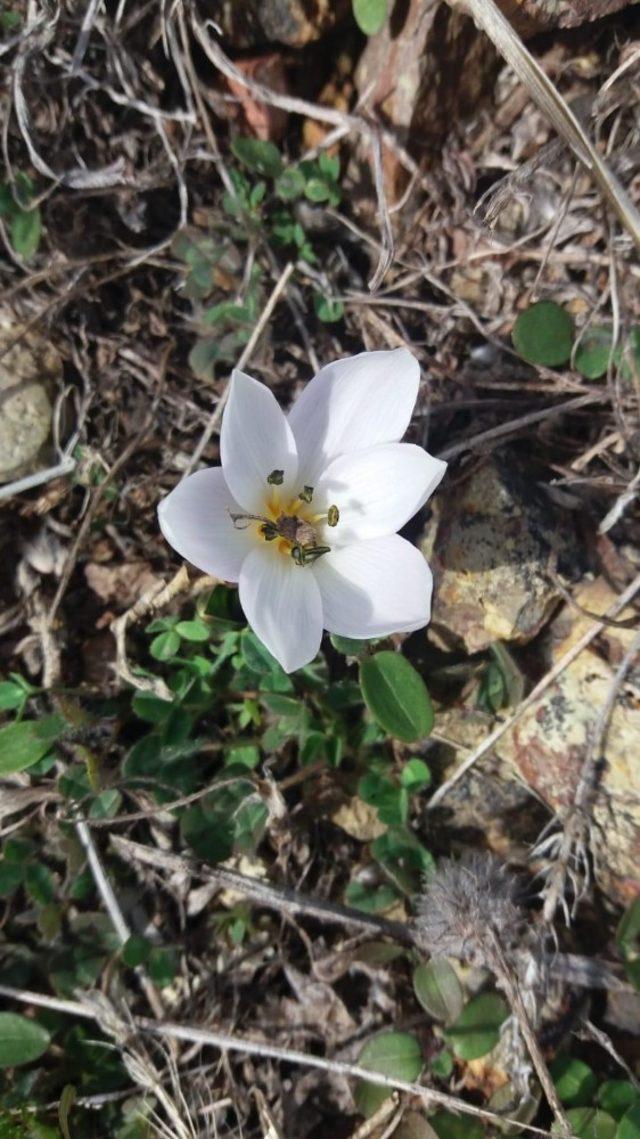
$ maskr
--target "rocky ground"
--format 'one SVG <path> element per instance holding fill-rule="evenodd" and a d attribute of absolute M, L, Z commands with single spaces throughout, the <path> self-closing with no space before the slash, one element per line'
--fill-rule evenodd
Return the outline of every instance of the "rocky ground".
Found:
<path fill-rule="evenodd" d="M 640 1131 L 638 956 L 640 869 L 639 477 L 640 319 L 638 249 L 640 54 L 637 7 L 617 0 L 508 5 L 516 49 L 486 35 L 487 8 L 418 2 L 364 3 L 127 4 L 1 5 L 3 73 L 0 343 L 0 839 L 0 1011 L 22 1019 L 0 1023 L 0 1136 L 266 1136 L 448 1139 L 515 1128 L 514 1120 L 588 1139 L 634 1139 Z M 328 641 L 320 661 L 290 682 L 259 651 L 230 591 L 183 568 L 157 530 L 156 505 L 187 469 L 219 462 L 218 425 L 230 369 L 241 358 L 286 407 L 322 363 L 361 350 L 405 346 L 419 358 L 423 382 L 409 437 L 450 463 L 438 496 L 406 530 L 434 567 L 436 590 L 431 627 L 404 639 L 401 650 L 427 684 L 436 714 L 430 735 L 404 741 L 365 711 L 357 677 L 361 648 Z M 440 864 L 471 852 L 491 854 L 520 875 L 516 932 L 504 947 L 533 1026 L 533 1053 L 504 967 L 474 935 L 455 952 L 416 926 L 417 896 Z M 489 923 L 494 893 L 510 921 L 512 899 L 481 864 L 471 925 Z M 549 111 L 525 66 L 518 76 L 504 58 L 537 62 L 560 98 Z M 11 1025 L 47 1041 L 18 1057 L 8 1045 Z M 187 1039 L 154 1033 L 134 1017 L 182 1024 Z M 568 114 L 594 146 L 603 176 L 566 125 Z M 528 315 L 537 302 L 552 302 L 541 324 L 527 332 Z M 354 1065 L 389 1077 L 381 1094 Z"/>

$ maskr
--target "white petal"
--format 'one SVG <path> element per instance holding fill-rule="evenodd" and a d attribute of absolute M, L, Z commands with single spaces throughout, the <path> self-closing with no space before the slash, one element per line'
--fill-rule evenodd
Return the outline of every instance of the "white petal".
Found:
<path fill-rule="evenodd" d="M 428 624 L 431 609 L 432 575 L 424 557 L 417 548 L 397 535 L 355 543 L 347 547 L 334 550 L 318 559 L 313 568 L 322 596 L 324 627 L 333 633 L 358 639 L 366 639 L 398 632 L 409 632 Z"/>
<path fill-rule="evenodd" d="M 332 459 L 338 455 L 382 443 L 399 441 L 407 429 L 417 397 L 419 382 L 419 365 L 408 350 L 401 348 L 389 351 L 366 352 L 325 366 L 309 383 L 291 409 L 289 419 L 296 441 L 300 463 L 301 483 L 311 485 Z"/>
<path fill-rule="evenodd" d="M 329 545 L 342 546 L 358 541 L 395 533 L 420 509 L 442 479 L 447 464 L 414 444 L 390 443 L 344 455 L 334 460 L 316 482 L 313 501 L 322 510 L 333 504 L 339 507 L 339 521 L 336 527 L 326 531 L 325 538 Z"/>
<path fill-rule="evenodd" d="M 296 446 L 292 431 L 272 392 L 265 385 L 234 369 L 227 404 L 224 411 L 221 430 L 221 460 L 226 481 L 233 495 L 246 511 L 264 513 L 265 498 L 269 490 L 267 478 L 275 470 L 284 470 L 283 494 L 297 488 L 296 482 L 298 466 Z"/>
<path fill-rule="evenodd" d="M 255 536 L 251 532 L 235 529 L 229 512 L 239 512 L 240 508 L 229 492 L 222 470 L 218 467 L 199 470 L 181 482 L 158 505 L 158 514 L 161 531 L 168 542 L 180 555 L 203 571 L 227 581 L 238 582 L 242 561 L 255 546 Z"/>
<path fill-rule="evenodd" d="M 242 566 L 239 585 L 240 600 L 249 624 L 257 636 L 279 662 L 286 672 L 293 672 L 310 662 L 319 651 L 322 635 L 322 607 L 319 589 L 311 568 L 296 566 L 292 559 L 267 545 L 263 544 L 253 550 Z"/>

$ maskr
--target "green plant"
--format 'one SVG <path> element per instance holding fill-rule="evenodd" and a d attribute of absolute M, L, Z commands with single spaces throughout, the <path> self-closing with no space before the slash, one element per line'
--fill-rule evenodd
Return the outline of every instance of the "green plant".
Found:
<path fill-rule="evenodd" d="M 33 183 L 25 172 L 17 172 L 13 186 L 7 182 L 0 182 L 0 218 L 6 221 L 12 246 L 18 256 L 27 261 L 34 256 L 39 247 L 42 233 L 42 219 L 39 207 L 29 204 L 34 195 Z"/>

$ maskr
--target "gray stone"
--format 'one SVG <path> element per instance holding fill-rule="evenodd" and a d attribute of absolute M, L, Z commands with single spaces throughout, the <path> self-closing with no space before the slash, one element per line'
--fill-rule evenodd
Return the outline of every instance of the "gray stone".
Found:
<path fill-rule="evenodd" d="M 62 375 L 62 365 L 58 353 L 43 339 L 33 332 L 28 332 L 4 355 L 0 357 L 0 484 L 20 477 L 31 469 L 50 434 L 52 411 L 50 394 Z M 0 307 L 0 352 L 20 334 L 21 326 L 7 307 Z"/>
<path fill-rule="evenodd" d="M 557 601 L 557 593 L 546 572 L 550 551 L 557 550 L 560 565 L 578 562 L 577 550 L 570 526 L 558 524 L 553 504 L 536 486 L 534 478 L 519 473 L 518 457 L 507 454 L 503 459 L 491 459 L 473 473 L 465 485 L 456 487 L 439 500 L 439 520 L 432 555 L 423 547 L 433 564 L 436 590 L 431 628 L 446 646 L 480 652 L 496 641 L 527 643 L 545 623 Z"/>

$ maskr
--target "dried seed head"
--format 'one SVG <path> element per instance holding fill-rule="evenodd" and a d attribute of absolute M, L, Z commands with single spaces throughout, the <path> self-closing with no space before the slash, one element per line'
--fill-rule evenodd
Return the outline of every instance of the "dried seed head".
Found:
<path fill-rule="evenodd" d="M 472 853 L 457 860 L 449 859 L 441 861 L 435 874 L 427 881 L 418 905 L 416 928 L 418 942 L 429 954 L 455 957 L 475 965 L 494 967 L 496 942 L 507 952 L 521 943 L 524 930 L 524 915 L 518 900 L 520 889 L 518 880 L 498 858 L 491 854 Z"/>

